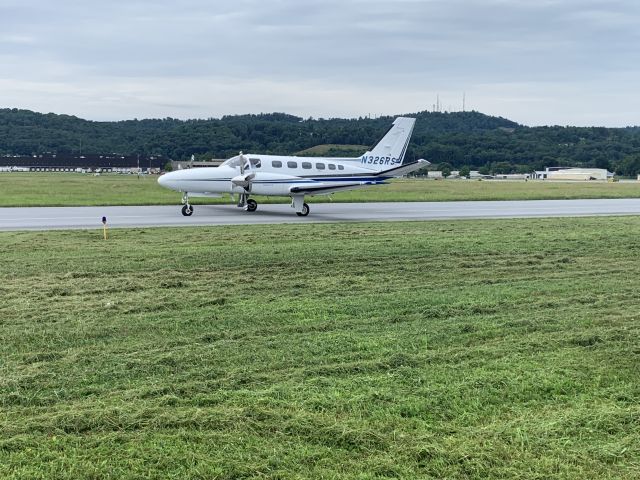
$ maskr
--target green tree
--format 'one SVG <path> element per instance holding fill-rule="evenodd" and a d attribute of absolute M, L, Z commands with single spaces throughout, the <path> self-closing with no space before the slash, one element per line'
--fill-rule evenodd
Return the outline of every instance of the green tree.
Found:
<path fill-rule="evenodd" d="M 445 178 L 451 175 L 451 172 L 452 168 L 450 164 L 446 162 L 438 164 L 437 169 L 441 171 L 443 176 Z"/>
<path fill-rule="evenodd" d="M 394 117 L 347 119 L 307 119 L 280 113 L 229 116 L 185 121 L 171 118 L 102 122 L 90 121 L 67 115 L 45 114 L 16 109 L 0 109 L 0 155 L 37 155 L 47 153 L 89 154 L 160 155 L 173 160 L 187 160 L 193 153 L 198 159 L 227 158 L 241 151 L 277 154 L 291 154 L 319 145 L 336 144 L 330 155 L 345 156 L 348 145 L 358 146 L 355 151 L 375 144 L 389 127 Z M 630 176 L 639 172 L 634 159 L 640 156 L 640 128 L 525 127 L 503 118 L 484 115 L 478 112 L 439 113 L 424 111 L 412 114 L 417 119 L 413 136 L 407 150 L 406 159 L 425 158 L 435 165 L 445 163 L 456 169 L 466 165 L 475 170 L 488 165 L 500 173 L 512 172 L 515 166 L 529 166 L 528 171 L 554 166 L 602 166 Z"/>
<path fill-rule="evenodd" d="M 494 174 L 508 174 L 512 173 L 513 169 L 513 166 L 508 162 L 497 162 L 492 166 L 492 170 Z"/>
<path fill-rule="evenodd" d="M 616 167 L 616 171 L 619 175 L 630 176 L 635 176 L 640 174 L 640 153 L 635 155 L 629 155 L 625 157 L 618 163 Z"/>
<path fill-rule="evenodd" d="M 462 177 L 469 178 L 470 174 L 470 167 L 467 165 L 465 165 L 460 168 L 459 175 Z"/>

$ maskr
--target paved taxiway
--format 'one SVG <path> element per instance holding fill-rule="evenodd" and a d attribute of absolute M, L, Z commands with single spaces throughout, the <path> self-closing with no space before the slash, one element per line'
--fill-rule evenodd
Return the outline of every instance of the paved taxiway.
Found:
<path fill-rule="evenodd" d="M 166 226 L 271 224 L 294 223 L 385 221 L 452 219 L 542 217 L 616 215 L 640 215 L 640 199 L 598 199 L 594 200 L 495 201 L 455 202 L 334 203 L 311 204 L 311 214 L 307 217 L 297 217 L 289 205 L 261 204 L 256 212 L 249 213 L 231 205 L 196 205 L 194 215 L 188 218 L 181 215 L 179 206 L 42 207 L 16 208 L 0 208 L 0 230 L 33 230 L 101 228 L 101 216 L 107 216 L 110 227 L 141 227 Z"/>

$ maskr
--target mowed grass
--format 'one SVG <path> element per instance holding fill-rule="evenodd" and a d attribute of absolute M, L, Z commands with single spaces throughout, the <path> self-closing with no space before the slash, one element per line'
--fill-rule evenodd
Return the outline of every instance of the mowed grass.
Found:
<path fill-rule="evenodd" d="M 225 227 L 182 229 L 115 229 L 106 242 L 99 231 L 0 233 L 0 479 L 425 478 L 640 478 L 640 301 L 638 297 L 640 217 L 604 218 Z"/>
<path fill-rule="evenodd" d="M 609 183 L 601 182 L 575 182 L 473 181 L 457 180 L 437 181 L 422 179 L 399 179 L 391 181 L 388 185 L 374 186 L 333 195 L 312 197 L 312 202 L 341 202 L 495 200 L 569 199 L 589 198 L 640 198 L 640 182 Z M 144 205 L 161 205 L 180 204 L 181 194 L 158 186 L 156 176 L 114 175 L 93 176 L 89 175 L 61 173 L 0 173 L 0 207 L 27 206 Z M 231 203 L 229 196 L 217 199 L 192 198 L 193 203 Z M 281 203 L 290 201 L 282 197 L 255 197 L 260 203 Z"/>

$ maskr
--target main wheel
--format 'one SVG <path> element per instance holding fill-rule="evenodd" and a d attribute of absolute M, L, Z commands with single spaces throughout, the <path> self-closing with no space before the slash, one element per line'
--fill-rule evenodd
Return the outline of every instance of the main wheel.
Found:
<path fill-rule="evenodd" d="M 184 205 L 182 208 L 182 215 L 185 216 L 190 216 L 192 215 L 194 210 L 192 205 Z"/>
<path fill-rule="evenodd" d="M 310 211 L 309 205 L 305 203 L 304 202 L 303 207 L 301 212 L 296 212 L 297 215 L 303 217 L 308 215 Z"/>
<path fill-rule="evenodd" d="M 256 201 L 252 199 L 248 199 L 247 202 L 247 211 L 252 212 L 253 212 L 257 209 L 258 205 Z"/>

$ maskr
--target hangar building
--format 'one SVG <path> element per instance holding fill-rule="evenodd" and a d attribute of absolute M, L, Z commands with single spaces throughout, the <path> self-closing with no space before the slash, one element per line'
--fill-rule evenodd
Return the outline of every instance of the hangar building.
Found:
<path fill-rule="evenodd" d="M 548 167 L 543 171 L 536 171 L 533 175 L 532 179 L 545 180 L 565 180 L 582 181 L 597 180 L 606 181 L 613 178 L 614 174 L 605 169 L 593 168 L 552 167 Z"/>

